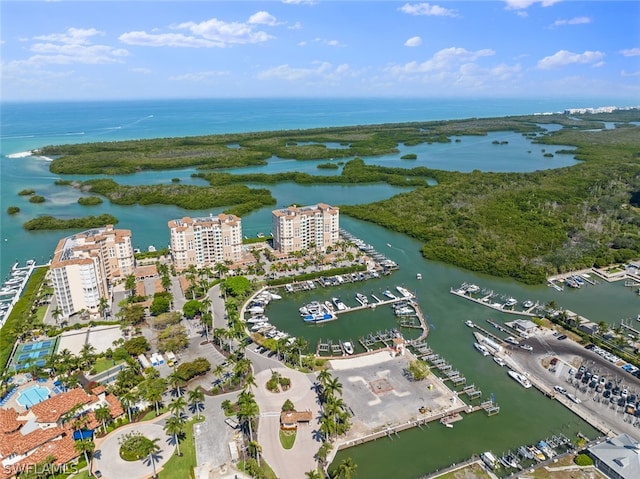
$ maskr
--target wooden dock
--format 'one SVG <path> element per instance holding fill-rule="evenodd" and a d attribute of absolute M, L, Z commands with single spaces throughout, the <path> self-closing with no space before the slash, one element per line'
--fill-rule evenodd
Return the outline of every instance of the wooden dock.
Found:
<path fill-rule="evenodd" d="M 493 293 L 479 297 L 475 297 L 467 292 L 462 288 L 450 288 L 450 293 L 465 299 L 472 301 L 476 303 L 503 313 L 505 313 L 533 317 L 537 315 L 531 311 L 534 307 L 524 311 L 506 308 L 505 307 L 504 303 L 490 303 Z"/>

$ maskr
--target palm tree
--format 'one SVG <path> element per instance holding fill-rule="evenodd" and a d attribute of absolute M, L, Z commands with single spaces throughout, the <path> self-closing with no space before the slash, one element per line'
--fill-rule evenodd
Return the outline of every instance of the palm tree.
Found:
<path fill-rule="evenodd" d="M 63 311 L 58 307 L 52 311 L 52 316 L 53 318 L 56 322 L 57 325 L 59 322 L 60 317 L 63 316 Z"/>
<path fill-rule="evenodd" d="M 326 385 L 328 381 L 332 378 L 332 376 L 328 369 L 322 369 L 318 374 L 318 381 L 324 386 Z"/>
<path fill-rule="evenodd" d="M 184 380 L 175 369 L 167 378 L 168 383 L 172 389 L 176 396 L 182 396 L 183 392 L 183 388 Z"/>
<path fill-rule="evenodd" d="M 74 447 L 77 452 L 83 453 L 89 470 L 91 469 L 89 462 L 89 457 L 88 455 L 94 451 L 95 447 L 93 440 L 89 439 L 82 439 L 74 442 Z"/>
<path fill-rule="evenodd" d="M 106 312 L 108 308 L 109 310 L 109 304 L 108 300 L 104 297 L 100 297 L 99 301 L 98 308 L 104 320 L 105 318 L 106 320 Z"/>
<path fill-rule="evenodd" d="M 250 392 L 253 387 L 257 387 L 257 384 L 255 380 L 255 376 L 252 374 L 248 374 L 245 378 L 245 380 L 243 388 L 245 390 L 250 390 Z"/>
<path fill-rule="evenodd" d="M 169 411 L 175 416 L 182 416 L 186 407 L 187 403 L 186 399 L 182 396 L 178 396 L 171 401 L 168 406 Z"/>
<path fill-rule="evenodd" d="M 329 396 L 333 396 L 336 392 L 342 395 L 342 385 L 337 378 L 331 377 L 324 386 L 324 390 L 325 402 Z"/>
<path fill-rule="evenodd" d="M 213 372 L 213 373 L 220 381 L 225 371 L 224 365 L 223 367 L 222 364 L 218 364 L 214 367 Z M 224 391 L 224 382 L 222 385 L 223 393 Z"/>
<path fill-rule="evenodd" d="M 200 387 L 196 387 L 198 388 L 188 391 L 188 400 L 190 409 L 195 413 L 197 413 L 197 419 L 200 419 L 199 411 L 200 413 L 204 408 L 204 391 Z"/>
<path fill-rule="evenodd" d="M 82 346 L 80 353 L 80 367 L 84 370 L 89 369 L 94 362 L 95 358 L 94 359 L 95 347 L 87 343 Z"/>
<path fill-rule="evenodd" d="M 123 393 L 120 397 L 121 403 L 126 407 L 128 415 L 129 422 L 132 422 L 132 417 L 131 412 L 134 406 L 138 399 L 138 394 L 131 389 L 129 389 Z"/>
<path fill-rule="evenodd" d="M 293 345 L 293 349 L 297 350 L 298 351 L 299 361 L 299 366 L 302 367 L 302 356 L 303 356 L 302 352 L 307 348 L 309 344 L 307 340 L 301 337 L 297 337 L 294 342 Z"/>
<path fill-rule="evenodd" d="M 350 457 L 342 461 L 342 462 L 338 467 L 334 473 L 333 477 L 341 479 L 350 479 L 355 473 L 357 466 Z"/>
<path fill-rule="evenodd" d="M 253 393 L 245 391 L 242 391 L 239 395 L 237 403 L 239 408 L 238 414 L 237 415 L 240 422 L 244 424 L 245 427 L 248 427 L 249 436 L 249 440 L 253 441 L 252 428 L 252 421 L 259 413 L 259 408 L 256 402 Z"/>
<path fill-rule="evenodd" d="M 184 432 L 184 428 L 186 421 L 184 417 L 178 416 L 171 416 L 165 421 L 164 429 L 167 434 L 172 435 L 177 448 L 177 456 L 183 456 L 180 450 L 179 441 L 179 436 Z"/>
<path fill-rule="evenodd" d="M 104 433 L 106 434 L 106 424 L 111 421 L 111 412 L 109 407 L 105 405 L 101 405 L 101 406 L 95 409 L 94 412 L 96 419 L 102 423 Z"/>
<path fill-rule="evenodd" d="M 306 479 L 323 479 L 323 477 L 319 471 L 317 470 L 312 470 L 305 473 L 305 475 Z"/>
<path fill-rule="evenodd" d="M 324 441 L 320 447 L 316 455 L 316 456 L 321 467 L 324 468 L 326 465 L 326 461 L 329 454 L 333 447 L 330 442 Z"/>
<path fill-rule="evenodd" d="M 140 457 L 145 457 L 145 461 L 151 463 L 153 469 L 153 473 L 152 477 L 156 479 L 157 475 L 155 467 L 156 458 L 157 454 L 160 450 L 160 446 L 157 444 L 160 438 L 151 439 L 144 437 L 140 444 L 138 450 Z"/>
<path fill-rule="evenodd" d="M 131 274 L 125 278 L 125 289 L 129 292 L 129 296 L 133 296 L 135 291 L 136 284 L 136 280 L 135 275 Z"/>

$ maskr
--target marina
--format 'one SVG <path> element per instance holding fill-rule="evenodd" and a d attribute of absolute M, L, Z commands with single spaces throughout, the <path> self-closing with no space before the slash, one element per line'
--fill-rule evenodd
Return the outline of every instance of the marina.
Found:
<path fill-rule="evenodd" d="M 3 326 L 6 320 L 10 315 L 15 305 L 18 301 L 33 271 L 37 266 L 35 260 L 28 260 L 25 266 L 20 267 L 18 262 L 14 263 L 8 276 L 2 284 L 0 288 L 0 328 Z"/>

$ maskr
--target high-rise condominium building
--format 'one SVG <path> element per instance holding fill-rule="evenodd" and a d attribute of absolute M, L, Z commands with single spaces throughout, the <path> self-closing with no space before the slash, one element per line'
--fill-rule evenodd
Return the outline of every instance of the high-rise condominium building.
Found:
<path fill-rule="evenodd" d="M 230 262 L 234 263 L 240 261 L 242 256 L 242 232 L 241 219 L 235 215 L 222 214 L 201 218 L 194 218 L 186 217 L 169 221 L 168 226 L 170 230 L 170 243 L 174 264 L 178 271 L 184 270 L 191 265 L 198 267 L 212 266 L 218 263 Z"/>
<path fill-rule="evenodd" d="M 84 309 L 92 313 L 98 313 L 101 298 L 109 299 L 109 285 L 115 281 L 122 280 L 134 272 L 135 262 L 130 230 L 114 229 L 113 225 L 108 225 L 103 228 L 92 229 L 61 239 L 56 247 L 50 268 L 57 305 L 65 318 Z"/>
<path fill-rule="evenodd" d="M 324 251 L 330 246 L 334 245 L 339 239 L 339 209 L 323 203 L 319 203 L 315 205 L 299 207 L 295 206 L 272 211 L 272 229 L 274 249 L 286 254 L 291 252 L 314 248 Z"/>

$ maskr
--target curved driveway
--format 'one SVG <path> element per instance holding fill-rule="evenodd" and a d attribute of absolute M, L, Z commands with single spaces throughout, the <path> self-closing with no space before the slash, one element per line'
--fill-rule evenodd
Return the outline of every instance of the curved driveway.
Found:
<path fill-rule="evenodd" d="M 123 460 L 119 454 L 119 441 L 122 436 L 133 431 L 137 431 L 150 439 L 160 439 L 157 443 L 160 447 L 160 452 L 156 455 L 155 468 L 157 472 L 168 461 L 174 452 L 175 446 L 173 439 L 164 432 L 162 425 L 162 418 L 160 421 L 154 422 L 138 423 L 125 426 L 116 430 L 104 438 L 96 445 L 96 449 L 93 454 L 93 471 L 100 470 L 104 479 L 141 479 L 153 476 L 153 466 L 146 460 L 140 460 L 131 462 Z"/>
<path fill-rule="evenodd" d="M 257 387 L 254 392 L 256 401 L 260 408 L 260 419 L 258 431 L 258 441 L 262 447 L 262 454 L 279 479 L 298 479 L 305 477 L 305 473 L 318 467 L 314 457 L 322 443 L 315 439 L 314 431 L 318 431 L 320 411 L 316 395 L 312 388 L 315 375 L 311 374 L 307 375 L 294 370 L 283 367 L 274 367 L 261 370 L 255 374 Z M 313 418 L 309 425 L 299 425 L 294 445 L 290 450 L 284 450 L 279 441 L 280 419 L 280 413 L 283 404 L 287 399 L 291 400 L 298 411 L 311 410 Z M 287 392 L 273 393 L 266 389 L 266 382 L 270 379 L 272 371 L 277 372 L 282 376 L 291 379 L 291 387 Z"/>

